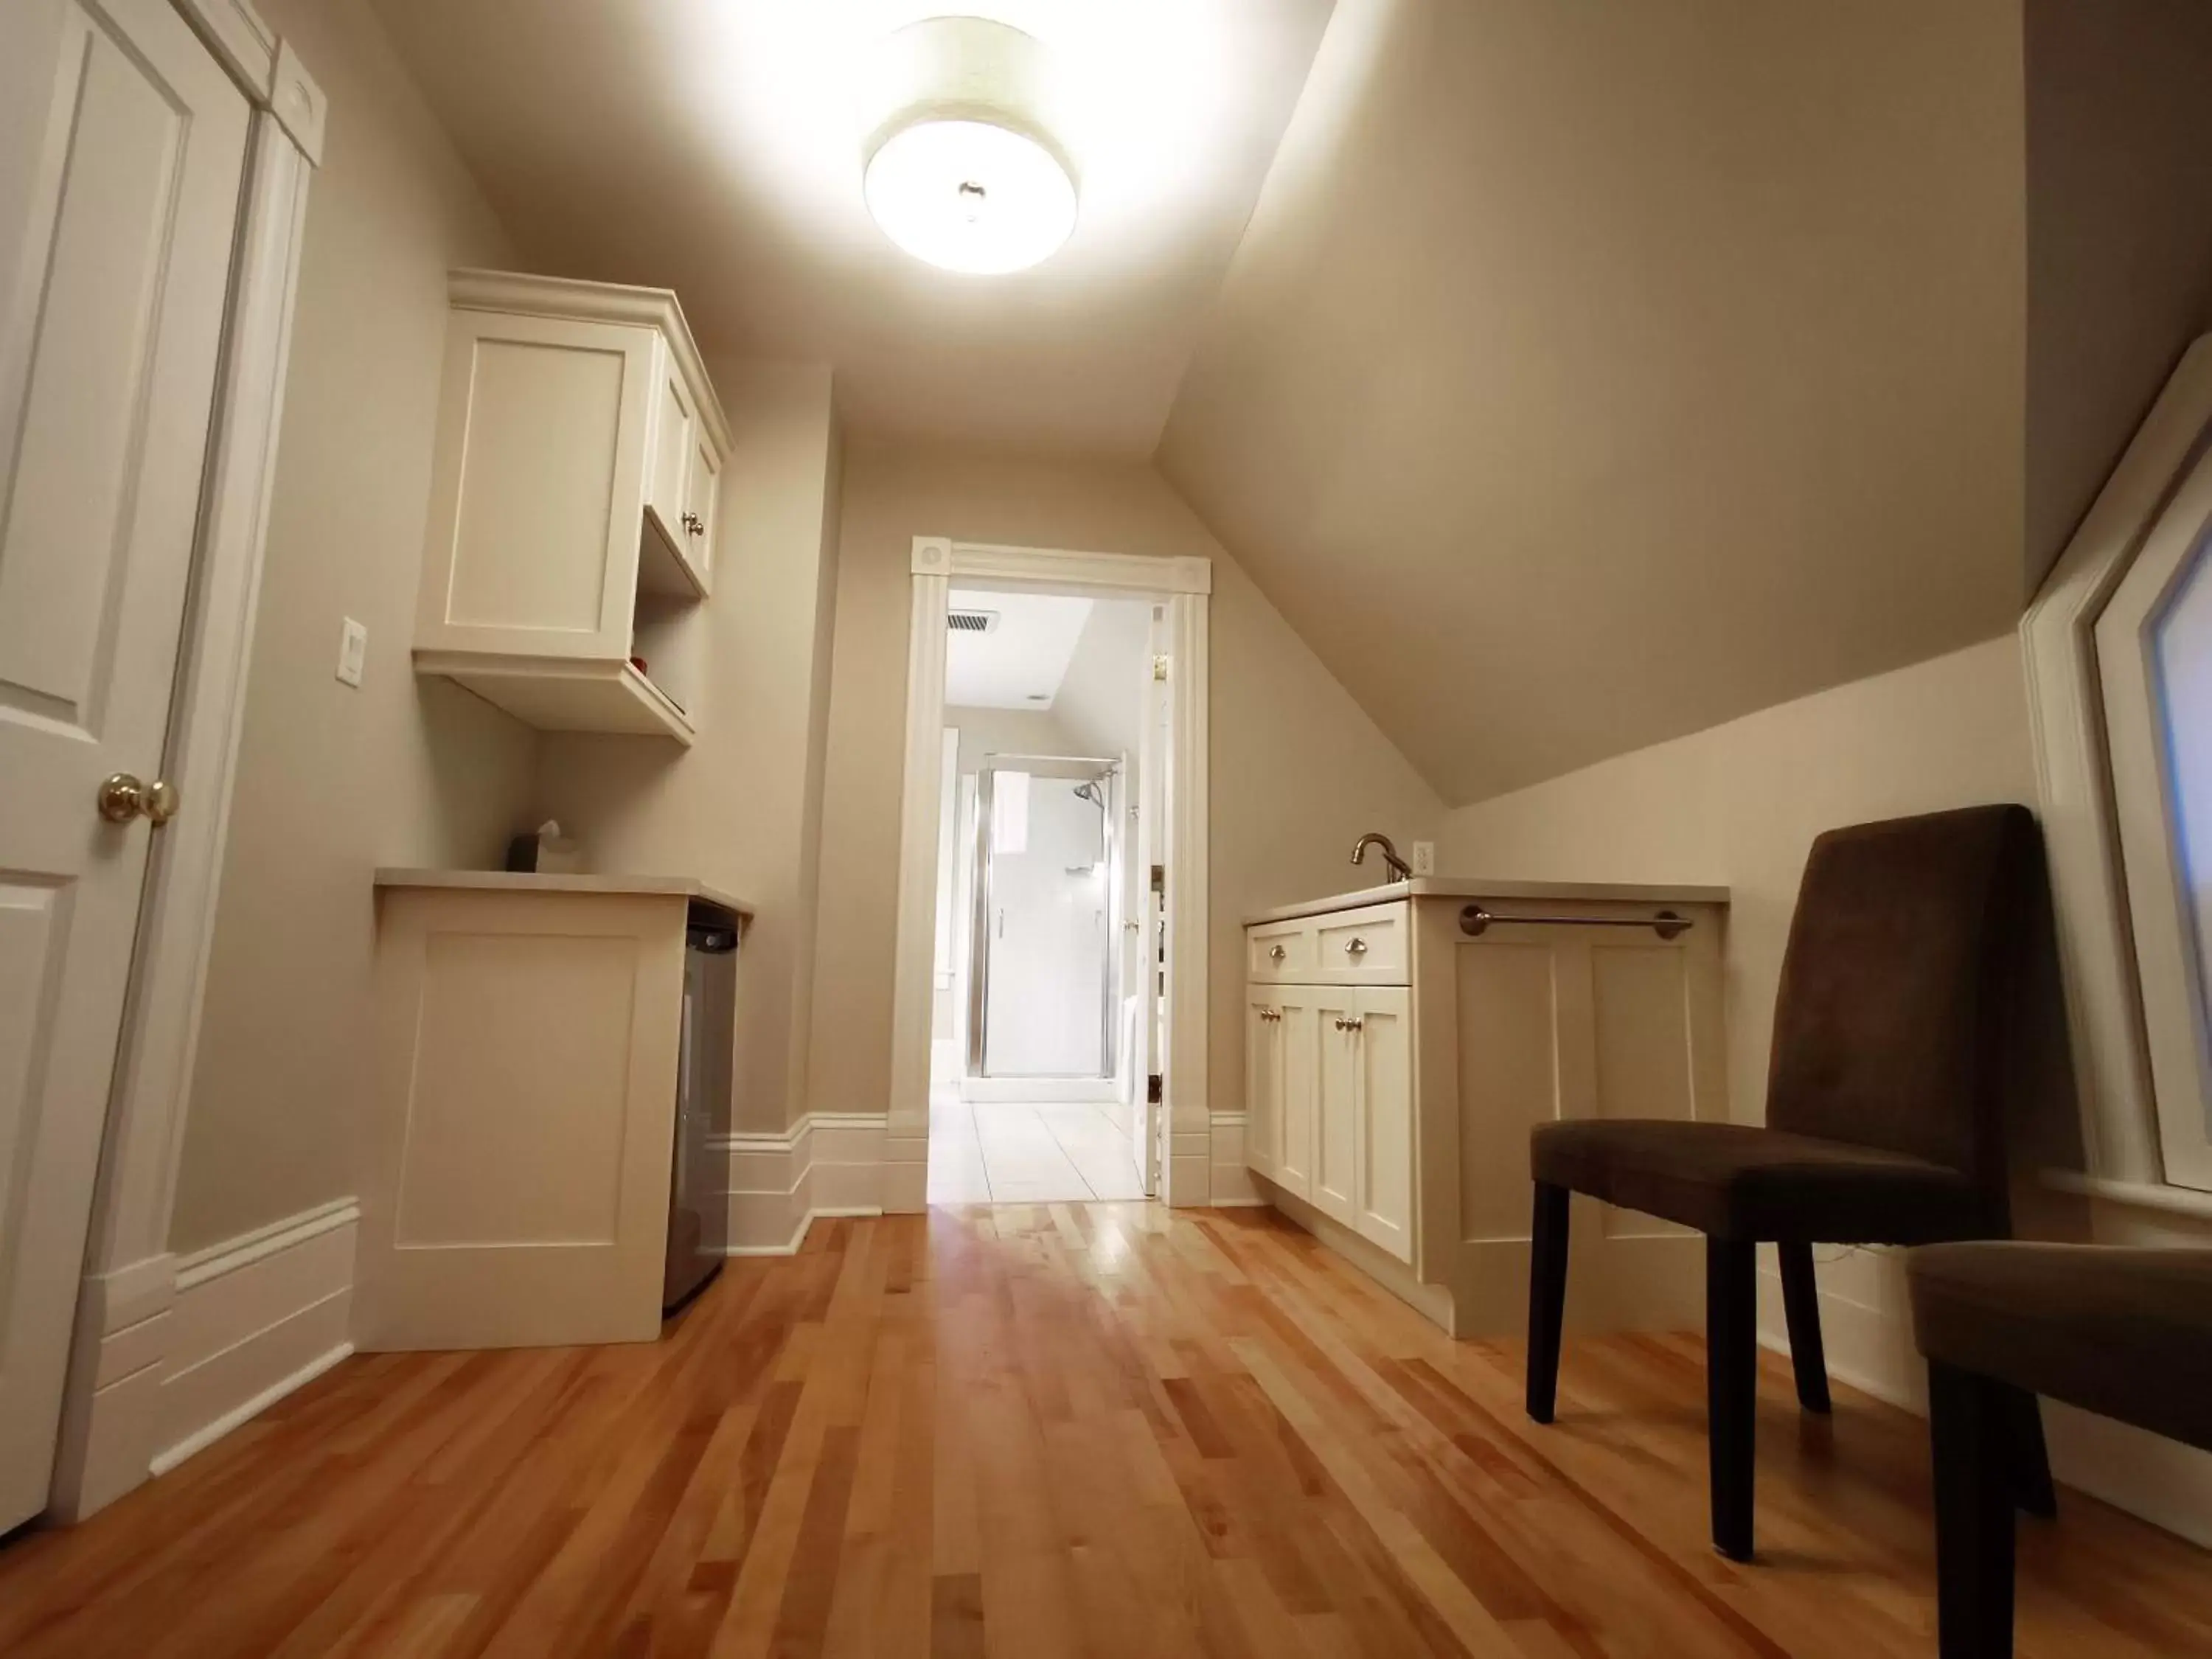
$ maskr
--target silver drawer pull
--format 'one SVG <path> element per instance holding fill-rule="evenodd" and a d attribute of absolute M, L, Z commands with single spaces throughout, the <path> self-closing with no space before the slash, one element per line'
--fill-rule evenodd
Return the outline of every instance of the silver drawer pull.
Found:
<path fill-rule="evenodd" d="M 1334 1021 L 1334 1027 L 1340 1031 L 1358 1032 L 1364 1030 L 1364 1020 L 1358 1018 L 1337 1017 Z"/>
<path fill-rule="evenodd" d="M 1271 960 L 1279 963 L 1285 959 L 1286 951 L 1283 945 L 1278 944 L 1272 946 L 1268 953 Z"/>
<path fill-rule="evenodd" d="M 1346 943 L 1344 949 L 1346 954 L 1355 957 L 1362 956 L 1367 953 L 1369 947 L 1362 938 L 1355 937 Z"/>

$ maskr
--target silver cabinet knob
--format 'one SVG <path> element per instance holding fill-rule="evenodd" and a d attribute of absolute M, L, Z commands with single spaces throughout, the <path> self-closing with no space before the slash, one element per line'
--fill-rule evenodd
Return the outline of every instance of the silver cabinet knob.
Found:
<path fill-rule="evenodd" d="M 156 828 L 167 823 L 180 808 L 180 793 L 174 785 L 159 779 L 149 784 L 128 773 L 117 773 L 104 780 L 98 792 L 95 803 L 102 817 L 113 823 L 125 823 L 143 815 Z"/>
<path fill-rule="evenodd" d="M 1336 1017 L 1333 1022 L 1335 1028 L 1340 1031 L 1358 1032 L 1364 1029 L 1364 1020 L 1356 1017 Z"/>
<path fill-rule="evenodd" d="M 1344 949 L 1346 954 L 1356 957 L 1366 954 L 1369 948 L 1364 940 L 1357 936 L 1346 943 Z"/>
<path fill-rule="evenodd" d="M 694 536 L 703 535 L 704 521 L 702 516 L 690 512 L 685 512 L 681 516 L 682 526 L 688 533 Z"/>
<path fill-rule="evenodd" d="M 1284 946 L 1279 944 L 1271 947 L 1268 954 L 1271 960 L 1279 963 L 1285 959 L 1286 951 Z"/>

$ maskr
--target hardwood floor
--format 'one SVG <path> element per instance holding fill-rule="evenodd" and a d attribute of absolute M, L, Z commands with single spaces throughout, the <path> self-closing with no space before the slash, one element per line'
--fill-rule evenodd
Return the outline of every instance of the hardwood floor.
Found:
<path fill-rule="evenodd" d="M 1784 1364 L 1761 1376 L 1759 1565 L 1732 1566 L 1706 1545 L 1701 1358 L 1689 1336 L 1569 1340 L 1557 1425 L 1539 1429 L 1522 1415 L 1519 1344 L 1455 1344 L 1267 1213 L 1104 1205 L 1015 1207 L 818 1225 L 797 1258 L 736 1262 L 659 1346 L 353 1359 L 81 1529 L 27 1535 L 0 1550 L 0 1652 L 11 1656 L 605 1655 L 1291 1656 L 1913 1656 L 1933 1654 L 1932 1544 L 1923 1425 L 1841 1389 L 1832 1424 L 1799 1419 Z M 2057 1525 L 2023 1527 L 2021 1653 L 2048 1659 L 2212 1653 L 2212 1576 L 2203 1553 L 2070 1492 Z"/>

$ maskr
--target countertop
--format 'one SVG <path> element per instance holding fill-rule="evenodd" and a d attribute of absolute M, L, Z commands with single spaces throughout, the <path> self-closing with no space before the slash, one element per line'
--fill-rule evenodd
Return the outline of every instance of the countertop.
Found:
<path fill-rule="evenodd" d="M 664 895 L 695 898 L 714 903 L 750 920 L 757 912 L 751 904 L 692 878 L 621 874 L 540 873 L 449 869 L 376 868 L 374 881 L 378 888 L 410 888 L 625 895 Z"/>
<path fill-rule="evenodd" d="M 1666 904 L 1726 905 L 1731 894 L 1726 886 L 1526 881 L 1455 877 L 1416 877 L 1410 879 L 1285 905 L 1245 916 L 1245 925 L 1278 921 L 1410 898 L 1582 901 Z"/>

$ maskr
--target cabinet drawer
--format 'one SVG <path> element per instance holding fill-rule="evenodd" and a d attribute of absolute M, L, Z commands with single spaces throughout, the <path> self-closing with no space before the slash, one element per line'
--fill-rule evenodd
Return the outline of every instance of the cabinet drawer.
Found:
<path fill-rule="evenodd" d="M 1247 929 L 1247 981 L 1261 984 L 1316 983 L 1316 937 L 1311 917 L 1295 921 L 1250 926 Z"/>
<path fill-rule="evenodd" d="M 1247 927 L 1247 980 L 1260 984 L 1363 985 L 1403 985 L 1410 984 L 1410 905 L 1401 902 Z"/>
<path fill-rule="evenodd" d="M 1410 906 L 1403 902 L 1309 918 L 1314 930 L 1313 952 L 1318 983 L 1405 985 L 1410 982 Z"/>

